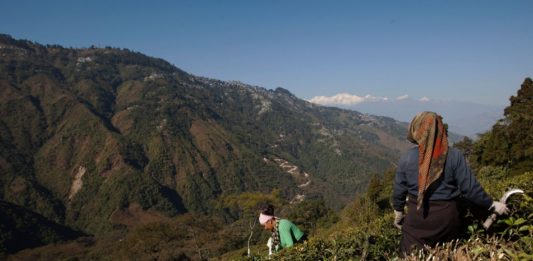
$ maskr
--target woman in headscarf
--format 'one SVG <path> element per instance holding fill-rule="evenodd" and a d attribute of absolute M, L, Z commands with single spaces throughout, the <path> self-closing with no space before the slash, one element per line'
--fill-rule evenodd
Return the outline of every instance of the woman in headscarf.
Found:
<path fill-rule="evenodd" d="M 448 146 L 447 131 L 442 121 L 442 117 L 433 112 L 423 112 L 416 115 L 411 122 L 408 131 L 408 140 L 417 145 L 405 153 L 400 159 L 395 177 L 393 189 L 393 206 L 395 214 L 394 225 L 403 230 L 400 245 L 400 256 L 408 255 L 414 248 L 423 249 L 425 245 L 433 246 L 437 243 L 452 240 L 457 236 L 460 223 L 456 200 L 461 195 L 472 203 L 493 211 L 501 215 L 508 212 L 507 205 L 491 199 L 478 182 L 469 168 L 463 155 L 459 150 Z M 404 208 L 407 203 L 407 215 L 404 214 Z"/>
<path fill-rule="evenodd" d="M 306 238 L 304 233 L 294 224 L 290 221 L 286 219 L 281 219 L 275 216 L 274 215 L 274 210 L 272 205 L 268 205 L 263 208 L 259 216 L 259 220 L 260 224 L 264 226 L 265 229 L 271 231 L 272 235 L 269 243 L 272 250 L 276 252 L 284 248 L 292 247 L 295 243 L 304 241 Z"/>

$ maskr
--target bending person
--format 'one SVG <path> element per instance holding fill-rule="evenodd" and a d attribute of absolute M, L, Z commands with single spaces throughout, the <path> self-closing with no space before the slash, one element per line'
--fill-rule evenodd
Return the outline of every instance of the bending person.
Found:
<path fill-rule="evenodd" d="M 448 147 L 447 132 L 442 121 L 442 117 L 433 112 L 423 112 L 416 115 L 410 124 L 408 131 L 408 140 L 417 145 L 405 153 L 401 158 L 398 165 L 393 187 L 393 206 L 395 214 L 394 225 L 403 230 L 400 246 L 400 255 L 403 256 L 410 253 L 415 247 L 423 249 L 425 245 L 433 246 L 437 243 L 451 240 L 457 237 L 460 223 L 456 200 L 461 195 L 472 203 L 493 211 L 501 215 L 508 212 L 507 205 L 491 199 L 475 178 L 462 153 L 456 148 Z M 406 203 L 408 211 L 406 217 L 403 213 Z"/>
<path fill-rule="evenodd" d="M 281 219 L 274 216 L 273 206 L 269 205 L 260 212 L 259 219 L 260 224 L 264 226 L 265 229 L 271 231 L 272 233 L 271 239 L 272 249 L 276 252 L 283 248 L 287 248 L 292 247 L 295 243 L 300 242 L 305 240 L 305 234 L 294 224 L 290 221 L 286 219 Z"/>

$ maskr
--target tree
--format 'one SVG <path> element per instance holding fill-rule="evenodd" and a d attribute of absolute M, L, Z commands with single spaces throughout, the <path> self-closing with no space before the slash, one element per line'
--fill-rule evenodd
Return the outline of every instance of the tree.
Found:
<path fill-rule="evenodd" d="M 517 95 L 510 98 L 510 105 L 505 109 L 504 118 L 497 122 L 490 131 L 480 136 L 480 139 L 474 144 L 472 154 L 472 161 L 476 167 L 488 165 L 501 166 L 509 169 L 511 173 L 518 173 L 529 170 L 533 168 L 533 117 L 531 113 L 533 110 L 533 82 L 530 78 L 526 78 L 517 93 Z"/>
<path fill-rule="evenodd" d="M 467 161 L 472 153 L 473 147 L 473 140 L 466 136 L 465 136 L 462 141 L 455 143 L 453 146 L 461 151 L 467 159 Z"/>
<path fill-rule="evenodd" d="M 530 78 L 526 78 L 517 93 L 517 95 L 510 98 L 510 106 L 506 108 L 504 114 L 509 123 L 507 127 L 507 133 L 510 140 L 510 149 L 509 154 L 512 161 L 511 166 L 518 170 L 523 170 L 530 169 L 533 165 L 533 82 Z"/>
<path fill-rule="evenodd" d="M 366 194 L 369 200 L 373 201 L 374 203 L 378 198 L 379 196 L 383 187 L 383 186 L 378 175 L 373 175 L 369 182 Z"/>
<path fill-rule="evenodd" d="M 325 200 L 321 197 L 316 199 L 307 199 L 299 203 L 294 205 L 289 211 L 287 218 L 297 225 L 307 234 L 310 235 L 319 227 L 327 227 L 336 221 L 337 218 L 332 210 L 326 207 Z"/>

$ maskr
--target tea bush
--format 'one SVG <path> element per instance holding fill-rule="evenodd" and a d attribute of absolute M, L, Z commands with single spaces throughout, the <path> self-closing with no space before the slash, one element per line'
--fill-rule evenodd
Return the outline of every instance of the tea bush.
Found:
<path fill-rule="evenodd" d="M 461 237 L 454 241 L 441 244 L 413 253 L 403 260 L 533 260 L 533 173 L 528 172 L 510 177 L 505 173 L 505 169 L 496 167 L 486 167 L 481 174 L 479 178 L 489 193 L 496 199 L 508 188 L 521 188 L 525 193 L 511 196 L 507 202 L 510 209 L 509 215 L 500 217 L 488 230 L 484 230 L 481 225 L 483 220 L 470 217 L 463 218 L 466 225 Z M 229 254 L 222 257 L 223 260 L 394 260 L 400 259 L 398 253 L 401 234 L 399 230 L 392 225 L 393 216 L 391 208 L 380 208 L 367 197 L 356 197 L 356 199 L 341 212 L 339 221 L 329 229 L 315 235 L 306 242 L 267 257 L 266 245 L 262 244 L 253 249 L 255 254 L 249 257 L 241 255 Z M 385 197 L 382 193 L 378 198 Z"/>

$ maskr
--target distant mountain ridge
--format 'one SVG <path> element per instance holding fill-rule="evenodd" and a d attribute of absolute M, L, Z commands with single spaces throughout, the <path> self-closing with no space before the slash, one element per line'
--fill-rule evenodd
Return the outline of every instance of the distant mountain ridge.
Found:
<path fill-rule="evenodd" d="M 371 98 L 352 104 L 329 104 L 327 105 L 343 108 L 355 110 L 366 113 L 390 117 L 403 122 L 410 122 L 413 116 L 422 111 L 434 111 L 442 115 L 444 120 L 449 126 L 449 130 L 457 134 L 468 136 L 472 138 L 476 138 L 478 134 L 488 131 L 497 121 L 503 117 L 503 105 L 488 105 L 469 102 L 449 101 L 442 101 L 425 98 L 420 100 L 404 97 L 400 99 L 392 99 L 380 97 Z M 324 99 L 322 100 L 316 98 L 310 99 L 320 104 L 324 104 Z M 329 100 L 333 100 L 331 96 Z"/>
<path fill-rule="evenodd" d="M 341 109 L 318 106 L 298 98 L 285 89 L 270 90 L 237 82 L 227 82 L 191 75 L 162 60 L 124 49 L 110 48 L 93 48 L 75 49 L 52 45 L 43 45 L 0 34 L 0 199 L 36 212 L 48 219 L 84 232 L 96 234 L 123 227 L 128 223 L 121 219 L 127 211 L 133 209 L 145 216 L 160 214 L 170 216 L 187 212 L 213 213 L 216 200 L 221 195 L 251 191 L 269 192 L 279 188 L 285 197 L 291 199 L 299 195 L 322 195 L 330 206 L 339 207 L 358 192 L 364 190 L 369 179 L 395 164 L 400 153 L 410 146 L 405 139 L 406 125 L 387 117 L 379 117 Z"/>

